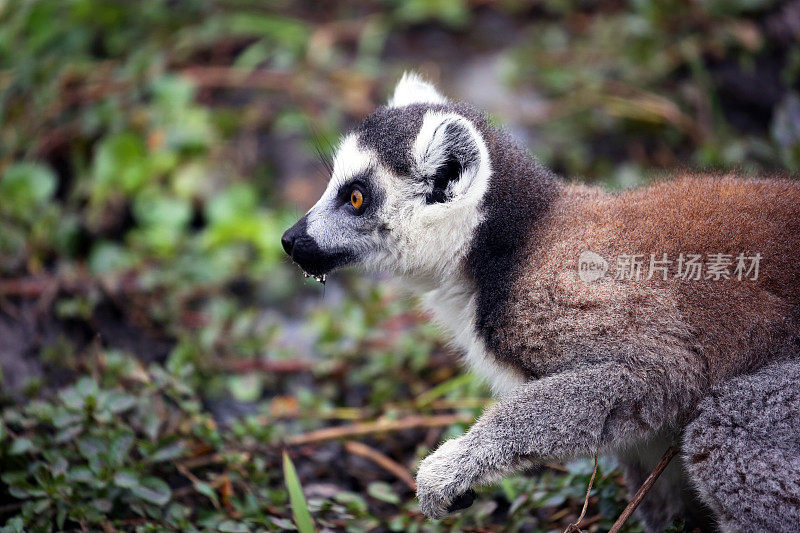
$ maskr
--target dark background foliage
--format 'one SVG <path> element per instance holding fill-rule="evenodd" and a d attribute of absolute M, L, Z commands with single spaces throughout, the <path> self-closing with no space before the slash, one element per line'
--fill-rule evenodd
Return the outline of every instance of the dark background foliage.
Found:
<path fill-rule="evenodd" d="M 560 531 L 578 514 L 592 466 L 587 460 L 554 465 L 483 490 L 477 503 L 462 516 L 434 524 L 423 520 L 405 477 L 442 438 L 460 433 L 490 400 L 478 380 L 461 372 L 439 333 L 386 283 L 349 271 L 332 276 L 325 288 L 304 278 L 282 258 L 279 235 L 321 193 L 327 176 L 316 152 L 329 155 L 338 135 L 383 102 L 404 68 L 418 70 L 452 96 L 484 107 L 546 163 L 566 176 L 625 188 L 678 168 L 788 174 L 800 170 L 800 2 L 759 0 L 532 0 L 523 2 L 472 0 L 299 1 L 8 0 L 0 2 L 0 485 L 0 523 L 6 531 L 286 530 L 295 528 L 307 507 L 318 529 L 357 531 Z M 626 501 L 615 465 L 602 460 L 587 516 L 591 531 L 607 529 Z M 281 456 L 285 448 L 296 469 L 307 500 L 290 504 Z M 323 427 L 337 427 L 346 438 L 297 437 Z M 379 432 L 379 425 L 396 421 L 411 428 Z"/>

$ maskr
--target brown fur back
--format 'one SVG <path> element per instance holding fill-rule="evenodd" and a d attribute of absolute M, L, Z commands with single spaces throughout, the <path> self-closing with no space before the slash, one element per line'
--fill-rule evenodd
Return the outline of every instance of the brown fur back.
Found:
<path fill-rule="evenodd" d="M 614 352 L 636 349 L 694 354 L 712 383 L 772 359 L 800 354 L 800 184 L 782 180 L 741 180 L 730 177 L 691 176 L 613 195 L 580 185 L 565 185 L 538 227 L 517 273 L 505 314 L 506 325 L 496 340 L 500 359 L 537 377 Z M 673 278 L 677 265 L 672 263 L 668 280 L 661 280 L 661 273 L 646 281 L 650 253 L 676 261 L 681 254 L 718 254 L 731 254 L 734 258 L 739 254 L 762 256 L 757 280 L 684 280 Z M 641 280 L 615 280 L 611 274 L 590 283 L 578 277 L 578 256 L 589 250 L 605 258 L 612 267 L 619 254 L 644 254 L 644 272 Z"/>

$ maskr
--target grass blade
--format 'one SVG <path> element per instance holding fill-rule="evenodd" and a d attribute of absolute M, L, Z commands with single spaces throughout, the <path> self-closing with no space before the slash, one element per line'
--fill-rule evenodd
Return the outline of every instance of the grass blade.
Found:
<path fill-rule="evenodd" d="M 290 503 L 295 523 L 300 533 L 314 533 L 315 529 L 313 523 L 302 489 L 300 482 L 293 464 L 287 453 L 283 451 L 283 465 L 285 482 L 289 495 Z"/>

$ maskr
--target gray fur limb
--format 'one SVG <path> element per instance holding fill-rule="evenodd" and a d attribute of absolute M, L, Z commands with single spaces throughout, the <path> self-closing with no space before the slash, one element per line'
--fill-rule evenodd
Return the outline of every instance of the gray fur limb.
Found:
<path fill-rule="evenodd" d="M 634 371 L 622 364 L 608 363 L 556 375 L 528 383 L 491 407 L 465 435 L 446 442 L 434 453 L 422 462 L 417 479 L 421 510 L 427 515 L 436 518 L 446 516 L 449 505 L 455 498 L 473 486 L 493 482 L 525 466 L 550 459 L 561 459 L 613 449 L 652 433 L 673 421 L 696 391 L 688 379 L 665 380 L 664 376 Z"/>
<path fill-rule="evenodd" d="M 754 374 L 738 377 L 718 387 L 699 404 L 699 414 L 686 428 L 683 445 L 684 463 L 692 484 L 717 519 L 720 530 L 726 533 L 745 531 L 774 532 L 796 530 L 800 521 L 800 360 L 792 360 L 772 364 Z"/>

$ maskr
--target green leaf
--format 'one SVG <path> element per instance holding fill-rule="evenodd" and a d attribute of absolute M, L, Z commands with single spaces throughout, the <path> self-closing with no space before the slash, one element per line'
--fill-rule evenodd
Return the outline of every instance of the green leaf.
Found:
<path fill-rule="evenodd" d="M 126 488 L 131 489 L 139 485 L 139 477 L 138 473 L 130 469 L 124 469 L 117 472 L 114 477 L 114 483 L 118 486 L 122 488 Z"/>
<path fill-rule="evenodd" d="M 172 460 L 181 456 L 185 452 L 186 447 L 183 441 L 177 441 L 163 447 L 147 458 L 148 462 L 155 463 Z"/>
<path fill-rule="evenodd" d="M 218 526 L 218 531 L 226 533 L 248 533 L 251 529 L 245 524 L 240 522 L 236 522 L 232 520 L 226 520 L 221 522 Z"/>
<path fill-rule="evenodd" d="M 367 503 L 362 496 L 356 493 L 347 491 L 341 491 L 334 496 L 334 500 L 344 505 L 348 512 L 358 515 L 361 514 L 366 513 L 368 509 Z"/>
<path fill-rule="evenodd" d="M 508 502 L 513 502 L 517 498 L 518 492 L 515 487 L 513 482 L 507 478 L 500 481 L 499 485 L 502 490 L 505 497 Z"/>
<path fill-rule="evenodd" d="M 235 399 L 240 402 L 253 402 L 259 399 L 262 393 L 263 387 L 263 377 L 255 373 L 250 374 L 236 375 L 228 376 L 228 386 L 229 390 Z"/>
<path fill-rule="evenodd" d="M 137 221 L 144 226 L 165 227 L 174 230 L 179 230 L 188 224 L 192 216 L 191 206 L 187 200 L 181 198 L 161 196 L 154 192 L 138 195 L 133 206 L 133 212 Z"/>
<path fill-rule="evenodd" d="M 3 533 L 25 533 L 25 525 L 21 517 L 17 516 L 12 518 L 7 521 L 5 526 L 1 529 Z"/>
<path fill-rule="evenodd" d="M 31 451 L 35 450 L 35 446 L 31 440 L 26 438 L 19 438 L 14 441 L 9 451 L 10 455 L 21 455 Z"/>
<path fill-rule="evenodd" d="M 80 414 L 69 412 L 65 410 L 61 409 L 53 418 L 53 423 L 56 428 L 61 429 L 71 426 L 79 422 L 83 418 Z"/>
<path fill-rule="evenodd" d="M 168 75 L 160 78 L 153 82 L 152 88 L 155 99 L 165 112 L 169 112 L 177 108 L 185 107 L 192 102 L 196 90 L 193 84 L 187 80 L 173 75 Z"/>
<path fill-rule="evenodd" d="M 71 469 L 67 472 L 67 478 L 68 482 L 72 483 L 81 482 L 88 483 L 93 481 L 96 479 L 92 471 L 88 467 L 84 466 L 78 466 Z"/>
<path fill-rule="evenodd" d="M 211 500 L 216 504 L 218 504 L 218 498 L 216 492 L 209 484 L 202 482 L 194 483 L 194 487 L 197 492 L 205 496 Z"/>
<path fill-rule="evenodd" d="M 258 196 L 256 191 L 252 186 L 245 184 L 237 184 L 227 188 L 220 193 L 214 196 L 206 206 L 206 215 L 212 224 L 216 224 L 228 222 L 237 222 L 251 215 L 254 211 L 257 205 Z"/>
<path fill-rule="evenodd" d="M 300 482 L 293 464 L 287 453 L 283 451 L 283 465 L 285 482 L 289 495 L 291 509 L 296 524 L 300 533 L 311 533 L 315 531 L 312 519 L 303 492 Z"/>
<path fill-rule="evenodd" d="M 226 30 L 236 35 L 254 37 L 264 37 L 269 38 L 271 42 L 276 42 L 290 47 L 306 44 L 309 37 L 309 30 L 308 25 L 305 21 L 273 14 L 264 15 L 244 12 L 237 12 L 232 14 L 225 20 Z"/>
<path fill-rule="evenodd" d="M 134 442 L 134 436 L 129 433 L 124 433 L 114 438 L 110 446 L 108 455 L 110 460 L 114 466 L 119 466 L 125 463 L 125 462 L 128 457 Z"/>
<path fill-rule="evenodd" d="M 279 528 L 284 531 L 293 531 L 297 529 L 295 525 L 292 521 L 287 519 L 270 516 L 268 518 L 271 523 Z"/>
<path fill-rule="evenodd" d="M 56 177 L 50 168 L 40 163 L 22 162 L 13 165 L 6 170 L 0 179 L 0 201 L 1 211 L 8 211 L 23 218 L 32 218 L 31 209 L 42 205 L 52 197 L 56 187 Z"/>
<path fill-rule="evenodd" d="M 89 267 L 93 274 L 106 274 L 118 270 L 129 268 L 135 260 L 129 251 L 118 244 L 112 242 L 100 241 L 93 246 L 89 259 Z"/>
<path fill-rule="evenodd" d="M 108 450 L 108 441 L 104 442 L 100 439 L 93 437 L 87 437 L 79 440 L 77 443 L 78 448 L 82 456 L 88 460 L 96 459 Z"/>
<path fill-rule="evenodd" d="M 418 408 L 426 406 L 435 400 L 440 398 L 454 391 L 466 388 L 474 382 L 475 378 L 472 374 L 465 374 L 448 380 L 426 391 L 418 396 L 415 402 Z"/>
<path fill-rule="evenodd" d="M 136 398 L 130 395 L 117 391 L 111 391 L 107 397 L 106 406 L 112 413 L 117 414 L 127 411 L 136 405 Z"/>
<path fill-rule="evenodd" d="M 69 509 L 65 506 L 62 506 L 59 510 L 57 514 L 56 522 L 59 531 L 63 530 L 67 515 Z"/>
<path fill-rule="evenodd" d="M 96 151 L 92 170 L 97 184 L 93 192 L 97 200 L 102 200 L 111 193 L 129 193 L 138 189 L 144 184 L 149 177 L 149 170 L 145 145 L 141 138 L 133 133 L 122 133 L 106 138 Z"/>
<path fill-rule="evenodd" d="M 389 503 L 396 505 L 400 504 L 400 498 L 393 490 L 389 484 L 384 482 L 371 482 L 367 488 L 367 493 L 374 498 Z"/>
<path fill-rule="evenodd" d="M 132 487 L 133 494 L 144 500 L 157 505 L 162 506 L 169 502 L 171 495 L 171 490 L 167 483 L 158 478 L 151 477 L 143 479 L 137 486 Z"/>

